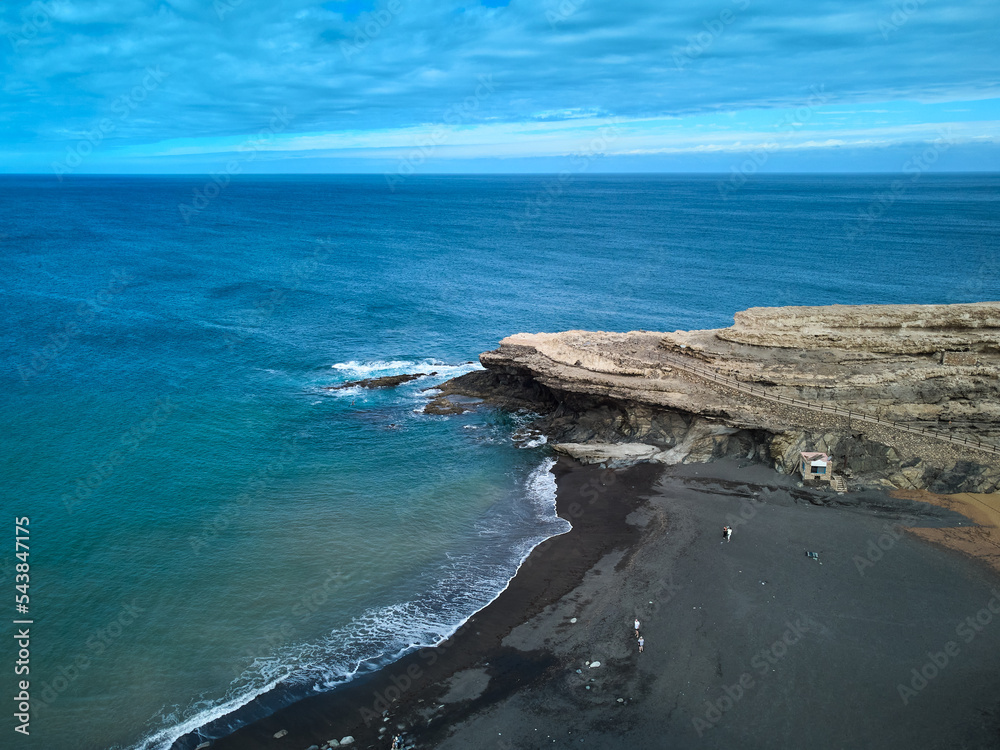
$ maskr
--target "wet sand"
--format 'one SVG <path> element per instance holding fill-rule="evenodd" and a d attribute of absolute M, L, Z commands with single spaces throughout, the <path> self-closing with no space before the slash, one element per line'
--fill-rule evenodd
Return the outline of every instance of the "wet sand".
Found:
<path fill-rule="evenodd" d="M 179 750 L 191 750 L 207 738 L 220 737 L 211 744 L 212 749 L 251 750 L 258 748 L 304 748 L 349 735 L 356 739 L 355 747 L 388 747 L 398 724 L 421 735 L 420 747 L 433 746 L 442 729 L 500 700 L 558 666 L 555 656 L 544 651 L 526 652 L 502 645 L 502 640 L 517 626 L 540 613 L 548 605 L 571 593 L 589 571 L 607 553 L 639 544 L 641 529 L 625 521 L 630 512 L 641 507 L 659 475 L 658 467 L 640 466 L 621 472 L 605 471 L 563 459 L 554 468 L 558 487 L 557 510 L 574 524 L 571 531 L 537 546 L 504 592 L 440 646 L 417 651 L 381 671 L 348 684 L 345 688 L 303 699 L 227 736 L 227 716 L 202 729 L 202 735 L 187 735 L 173 744 Z M 452 682 L 452 676 L 488 664 L 489 683 L 475 700 L 460 699 L 463 681 Z M 243 716 L 270 713 L 267 703 L 276 697 L 264 696 L 240 711 Z M 471 691 L 475 681 L 465 680 L 465 690 Z M 273 735 L 283 730 L 289 733 L 278 740 Z M 391 721 L 383 721 L 382 711 L 387 711 Z M 378 733 L 383 724 L 392 731 Z M 437 700 L 442 697 L 450 698 L 446 705 Z"/>
<path fill-rule="evenodd" d="M 670 468 L 643 466 L 612 472 L 562 459 L 557 466 L 558 510 L 574 524 L 573 531 L 537 547 L 505 593 L 440 648 L 421 651 L 349 688 L 303 700 L 214 743 L 211 748 L 307 748 L 351 733 L 358 747 L 388 748 L 392 734 L 401 730 L 410 746 L 454 750 L 473 748 L 768 748 L 779 747 L 858 748 L 1000 747 L 1000 576 L 979 560 L 921 539 L 917 534 L 970 527 L 970 520 L 952 509 L 876 492 L 845 495 L 796 487 L 794 480 L 758 466 L 740 468 L 730 462 Z M 635 616 L 641 620 L 646 652 L 639 655 L 631 625 Z M 734 526 L 732 542 L 722 542 L 722 526 Z"/>

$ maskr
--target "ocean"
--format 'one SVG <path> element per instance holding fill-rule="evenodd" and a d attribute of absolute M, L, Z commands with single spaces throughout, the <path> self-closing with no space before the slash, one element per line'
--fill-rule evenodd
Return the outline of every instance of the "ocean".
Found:
<path fill-rule="evenodd" d="M 734 312 L 751 306 L 886 303 L 950 303 L 1000 299 L 1000 175 L 760 176 L 730 190 L 715 176 L 413 176 L 391 189 L 382 176 L 242 177 L 220 187 L 203 177 L 0 177 L 0 276 L 3 452 L 0 456 L 5 516 L 30 518 L 30 604 L 24 617 L 31 618 L 29 747 L 60 750 L 167 748 L 175 738 L 284 684 L 289 696 L 333 688 L 420 645 L 437 643 L 499 594 L 534 545 L 569 528 L 555 513 L 550 450 L 530 426 L 532 415 L 482 410 L 450 418 L 423 414 L 427 388 L 478 366 L 477 355 L 517 331 L 694 329 L 728 326 Z M 394 390 L 328 389 L 352 379 L 403 373 L 428 373 Z M 10 523 L 2 561 L 5 585 L 15 587 L 14 527 Z M 4 666 L 3 695 L 16 695 L 16 676 Z"/>

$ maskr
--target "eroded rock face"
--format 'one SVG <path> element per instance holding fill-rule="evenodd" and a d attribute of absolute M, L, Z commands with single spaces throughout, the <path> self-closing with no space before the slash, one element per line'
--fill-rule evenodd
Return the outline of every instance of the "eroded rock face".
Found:
<path fill-rule="evenodd" d="M 733 327 L 716 332 L 720 339 L 758 346 L 811 349 L 829 346 L 837 349 L 895 354 L 930 354 L 951 351 L 997 353 L 1000 348 L 1000 303 L 984 302 L 968 304 L 940 305 L 879 305 L 752 308 L 735 314 Z"/>
<path fill-rule="evenodd" d="M 639 461 L 649 460 L 660 451 L 654 446 L 640 443 L 635 444 L 627 443 L 608 444 L 604 443 L 558 443 L 553 445 L 553 449 L 558 453 L 568 455 L 584 463 L 602 463 L 612 466 L 627 466 Z"/>
<path fill-rule="evenodd" d="M 677 366 L 689 362 L 740 382 L 766 388 L 767 393 L 836 407 L 977 440 L 1000 444 L 1000 302 L 959 305 L 836 306 L 824 307 L 756 308 L 736 314 L 736 325 L 720 330 L 616 333 L 576 331 L 516 335 L 505 338 L 497 350 L 480 355 L 486 370 L 446 383 L 452 392 L 484 398 L 509 408 L 529 408 L 545 415 L 537 424 L 553 442 L 577 444 L 645 444 L 656 450 L 638 459 L 674 463 L 738 456 L 794 472 L 801 450 L 818 450 L 832 454 L 837 472 L 848 476 L 849 483 L 951 491 L 993 492 L 1000 482 L 1000 466 L 991 454 L 875 425 L 776 403 L 716 384 Z"/>

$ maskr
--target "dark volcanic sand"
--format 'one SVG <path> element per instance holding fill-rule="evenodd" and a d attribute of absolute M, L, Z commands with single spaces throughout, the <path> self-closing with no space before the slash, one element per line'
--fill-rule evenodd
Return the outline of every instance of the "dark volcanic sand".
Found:
<path fill-rule="evenodd" d="M 628 514 L 642 505 L 661 470 L 648 465 L 617 472 L 604 472 L 596 467 L 582 467 L 565 458 L 554 467 L 558 489 L 557 508 L 560 515 L 571 520 L 573 527 L 569 533 L 547 540 L 534 549 L 504 592 L 440 646 L 413 653 L 378 673 L 330 693 L 311 696 L 212 743 L 212 750 L 253 750 L 257 748 L 289 748 L 297 750 L 349 735 L 356 737 L 355 747 L 388 748 L 392 732 L 378 735 L 384 705 L 377 699 L 388 696 L 390 701 L 400 693 L 399 685 L 409 686 L 390 707 L 390 729 L 418 720 L 426 737 L 419 745 L 432 747 L 441 730 L 483 706 L 494 703 L 559 665 L 553 655 L 542 651 L 527 653 L 499 644 L 518 625 L 541 612 L 549 604 L 570 593 L 596 563 L 611 550 L 636 545 L 641 530 L 625 521 Z M 450 676 L 488 662 L 490 682 L 480 700 L 450 704 L 445 716 L 438 714 L 427 730 L 425 713 L 437 704 L 433 698 L 451 693 Z M 174 743 L 177 750 L 195 748 L 203 739 L 189 735 Z M 205 736 L 224 733 L 225 719 L 203 729 Z M 288 735 L 274 740 L 273 734 L 287 728 Z M 251 713 L 260 708 L 252 704 L 243 710 Z M 366 724 L 373 711 L 380 716 Z"/>
<path fill-rule="evenodd" d="M 390 732 L 381 739 L 361 721 L 359 712 L 415 666 L 420 676 L 390 709 L 392 732 L 400 722 L 416 746 L 448 749 L 566 747 L 630 748 L 1000 748 L 1000 580 L 976 561 L 888 528 L 898 520 L 905 526 L 948 526 L 969 521 L 942 508 L 872 493 L 842 496 L 796 488 L 793 481 L 763 468 L 720 463 L 671 468 L 648 490 L 663 467 L 641 466 L 613 473 L 563 460 L 556 466 L 559 513 L 573 522 L 574 531 L 538 546 L 508 589 L 443 648 L 412 655 L 362 684 L 302 701 L 213 744 L 215 748 L 304 748 L 353 733 L 357 747 L 388 747 Z M 932 678 L 904 704 L 897 685 L 910 685 L 921 667 Z M 641 621 L 647 649 L 638 655 L 631 624 L 636 615 Z M 731 543 L 720 542 L 725 523 L 735 526 Z M 926 668 L 931 651 L 943 666 Z M 982 624 L 960 625 L 978 613 Z M 278 741 L 271 736 L 281 728 L 290 733 Z M 806 550 L 819 552 L 818 562 L 805 557 Z"/>

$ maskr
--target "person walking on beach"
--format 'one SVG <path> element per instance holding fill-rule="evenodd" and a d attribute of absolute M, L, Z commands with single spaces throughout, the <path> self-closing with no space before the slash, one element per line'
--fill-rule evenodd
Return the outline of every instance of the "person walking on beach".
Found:
<path fill-rule="evenodd" d="M 638 639 L 638 650 L 641 654 L 643 652 L 644 644 L 644 638 L 640 636 Z"/>
<path fill-rule="evenodd" d="M 638 618 L 636 618 L 634 622 L 634 625 L 635 635 L 638 639 L 640 636 L 640 622 Z"/>
<path fill-rule="evenodd" d="M 724 536 L 726 541 L 729 542 L 731 538 L 732 534 L 732 527 L 728 526 L 724 526 Z"/>

